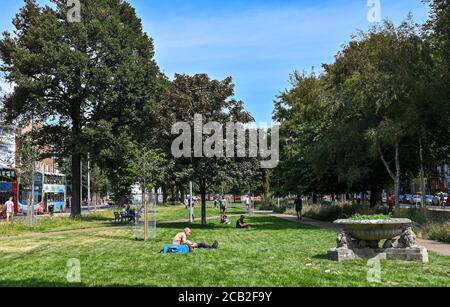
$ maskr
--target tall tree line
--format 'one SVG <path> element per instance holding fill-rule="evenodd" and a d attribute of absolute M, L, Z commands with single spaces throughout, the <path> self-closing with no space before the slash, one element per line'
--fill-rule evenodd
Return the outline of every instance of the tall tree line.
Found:
<path fill-rule="evenodd" d="M 252 117 L 244 110 L 242 102 L 232 99 L 234 88 L 231 77 L 224 80 L 213 80 L 204 74 L 190 76 L 178 74 L 172 82 L 161 72 L 156 62 L 153 41 L 144 31 L 142 24 L 134 9 L 128 2 L 121 0 L 80 0 L 81 20 L 76 23 L 66 17 L 70 10 L 65 0 L 51 0 L 52 6 L 39 6 L 35 0 L 25 0 L 23 6 L 13 20 L 14 33 L 4 32 L 0 42 L 1 69 L 7 82 L 13 85 L 13 91 L 2 96 L 3 110 L 8 122 L 23 126 L 33 120 L 39 123 L 32 135 L 34 145 L 47 148 L 47 154 L 57 158 L 61 165 L 71 164 L 67 169 L 71 185 L 71 211 L 73 218 L 81 215 L 81 161 L 89 158 L 104 187 L 109 187 L 119 201 L 129 196 L 133 185 L 151 177 L 146 183 L 167 190 L 183 189 L 190 180 L 195 181 L 203 197 L 203 220 L 206 224 L 205 194 L 223 181 L 230 180 L 241 180 L 250 174 L 256 164 L 245 160 L 235 163 L 226 159 L 195 159 L 179 160 L 172 157 L 170 149 L 172 140 L 171 127 L 174 123 L 181 120 L 192 123 L 195 112 L 205 115 L 205 122 L 214 120 L 223 123 L 229 120 L 248 122 Z M 147 174 L 138 166 L 140 162 L 154 166 L 156 175 Z"/>
<path fill-rule="evenodd" d="M 322 75 L 294 73 L 292 77 L 292 87 L 281 94 L 275 104 L 274 118 L 282 123 L 282 162 L 274 174 L 274 183 L 280 194 L 295 193 L 320 193 L 325 194 L 354 193 L 371 190 L 371 202 L 373 206 L 381 202 L 381 190 L 391 186 L 398 203 L 402 179 L 420 177 L 423 191 L 426 177 L 433 177 L 437 163 L 441 160 L 448 160 L 448 136 L 450 124 L 449 65 L 449 2 L 436 0 L 430 2 L 432 10 L 429 22 L 425 25 L 416 25 L 410 16 L 397 27 L 388 21 L 373 27 L 368 32 L 360 32 L 337 54 L 333 63 L 324 65 Z"/>

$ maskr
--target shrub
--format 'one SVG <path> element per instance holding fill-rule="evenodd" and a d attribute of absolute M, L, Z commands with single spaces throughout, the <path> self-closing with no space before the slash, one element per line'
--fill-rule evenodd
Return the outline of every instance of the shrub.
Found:
<path fill-rule="evenodd" d="M 323 221 L 332 222 L 339 219 L 344 219 L 353 217 L 357 214 L 364 215 L 369 215 L 379 213 L 383 213 L 376 210 L 367 206 L 360 205 L 349 203 L 344 204 L 322 205 L 317 205 L 309 206 L 305 207 L 305 216 L 314 219 Z"/>
<path fill-rule="evenodd" d="M 285 206 L 281 206 L 279 207 L 275 207 L 273 210 L 275 213 L 284 214 L 289 210 L 291 209 L 289 208 L 288 208 Z"/>
<path fill-rule="evenodd" d="M 450 220 L 450 212 L 428 210 L 423 208 L 418 208 L 412 207 L 414 208 L 399 208 L 395 209 L 394 213 L 394 217 L 406 218 L 410 219 L 416 223 L 420 225 L 433 224 L 438 224 L 442 225 L 446 223 L 446 222 Z"/>
<path fill-rule="evenodd" d="M 379 214 L 377 215 L 360 215 L 358 214 L 354 216 L 351 219 L 355 221 L 359 221 L 376 220 L 390 220 L 392 216 L 388 215 Z"/>
<path fill-rule="evenodd" d="M 421 227 L 421 234 L 423 238 L 442 242 L 449 242 L 450 244 L 450 233 L 448 228 L 446 225 L 435 223 L 431 223 L 433 224 L 428 224 Z"/>

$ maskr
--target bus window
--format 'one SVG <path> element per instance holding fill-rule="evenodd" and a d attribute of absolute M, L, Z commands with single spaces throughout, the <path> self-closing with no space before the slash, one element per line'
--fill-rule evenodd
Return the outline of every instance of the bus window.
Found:
<path fill-rule="evenodd" d="M 50 202 L 64 202 L 64 193 L 56 193 L 58 194 L 52 193 L 48 193 L 47 196 L 47 201 Z"/>

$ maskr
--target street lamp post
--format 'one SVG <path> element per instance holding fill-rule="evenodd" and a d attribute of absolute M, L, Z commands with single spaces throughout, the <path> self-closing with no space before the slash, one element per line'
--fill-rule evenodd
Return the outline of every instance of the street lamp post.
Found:
<path fill-rule="evenodd" d="M 34 160 L 34 155 L 33 153 L 32 164 L 32 175 L 31 181 L 32 179 L 31 196 L 31 204 L 30 204 L 28 213 L 29 215 L 29 222 L 31 228 L 33 225 L 34 206 L 35 192 L 35 169 L 36 163 Z M 32 116 L 31 125 L 31 135 L 33 134 L 34 126 L 34 119 Z"/>
<path fill-rule="evenodd" d="M 87 176 L 87 190 L 88 196 L 87 194 L 88 207 L 88 211 L 90 211 L 91 203 L 91 199 L 90 182 L 90 160 L 89 153 L 88 153 L 87 170 L 88 171 Z"/>
<path fill-rule="evenodd" d="M 193 202 L 192 204 L 193 198 L 193 188 L 192 181 L 190 181 L 189 186 L 190 191 L 189 200 L 189 222 L 192 223 L 193 221 Z"/>
<path fill-rule="evenodd" d="M 148 210 L 146 192 L 146 183 L 144 179 L 143 193 L 144 197 L 144 241 L 147 241 L 148 239 Z"/>

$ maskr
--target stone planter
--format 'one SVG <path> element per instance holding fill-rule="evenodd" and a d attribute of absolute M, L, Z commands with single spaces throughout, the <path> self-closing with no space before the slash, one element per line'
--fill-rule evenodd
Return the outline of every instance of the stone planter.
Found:
<path fill-rule="evenodd" d="M 352 260 L 363 258 L 369 259 L 372 258 L 406 260 L 428 262 L 428 253 L 425 247 L 416 246 L 416 236 L 411 228 L 412 221 L 408 219 L 367 220 L 356 221 L 348 219 L 346 220 L 338 220 L 334 223 L 342 226 L 342 230 L 337 234 L 337 247 L 328 251 L 328 258 L 335 261 Z M 386 240 L 382 248 L 380 248 L 380 241 Z"/>
<path fill-rule="evenodd" d="M 401 235 L 407 227 L 411 227 L 412 221 L 408 219 L 375 220 L 357 221 L 348 219 L 344 220 L 338 220 L 333 223 L 341 225 L 344 231 L 348 233 L 354 238 L 359 240 L 372 241 L 377 241 L 393 239 Z"/>

